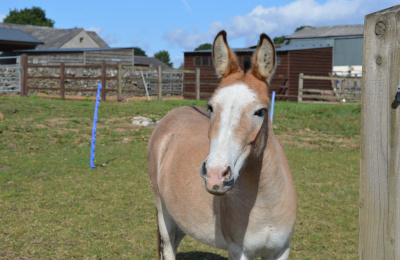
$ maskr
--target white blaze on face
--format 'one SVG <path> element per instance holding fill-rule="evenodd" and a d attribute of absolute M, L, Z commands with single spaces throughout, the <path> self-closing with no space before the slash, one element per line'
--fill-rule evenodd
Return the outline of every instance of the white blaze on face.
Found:
<path fill-rule="evenodd" d="M 209 102 L 212 104 L 215 114 L 219 114 L 220 121 L 218 124 L 219 127 L 217 136 L 211 141 L 210 153 L 206 165 L 207 168 L 220 167 L 224 168 L 229 165 L 232 171 L 233 177 L 236 179 L 243 164 L 245 159 L 248 156 L 243 156 L 243 148 L 235 138 L 235 134 L 238 129 L 241 118 L 244 114 L 250 112 L 245 110 L 250 104 L 256 102 L 257 95 L 244 84 L 237 84 L 220 89 Z"/>

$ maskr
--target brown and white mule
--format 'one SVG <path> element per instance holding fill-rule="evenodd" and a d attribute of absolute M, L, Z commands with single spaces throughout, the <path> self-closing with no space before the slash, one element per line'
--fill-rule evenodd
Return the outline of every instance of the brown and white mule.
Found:
<path fill-rule="evenodd" d="M 269 103 L 267 88 L 275 69 L 276 59 L 274 45 L 268 36 L 263 33 L 260 37 L 259 45 L 254 55 L 252 68 L 246 73 L 241 70 L 236 57 L 227 44 L 226 34 L 223 30 L 215 38 L 213 48 L 213 57 L 217 72 L 222 78 L 220 85 L 210 99 L 208 105 L 208 111 L 194 107 L 183 107 L 172 110 L 159 122 L 150 139 L 148 149 L 148 162 L 150 179 L 158 213 L 159 235 L 159 251 L 161 259 L 175 259 L 177 247 L 186 234 L 203 243 L 229 251 L 229 259 L 252 259 L 260 255 L 263 259 L 287 259 L 289 255 L 289 241 L 295 225 L 297 205 L 294 185 L 286 157 L 274 134 L 267 111 Z"/>

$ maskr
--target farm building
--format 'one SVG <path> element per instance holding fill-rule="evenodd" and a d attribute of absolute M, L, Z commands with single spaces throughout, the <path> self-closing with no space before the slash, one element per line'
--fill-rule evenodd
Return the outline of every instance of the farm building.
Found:
<path fill-rule="evenodd" d="M 356 74 L 361 75 L 362 73 L 362 61 L 363 39 L 363 35 L 364 25 L 360 24 L 361 25 L 350 25 L 332 26 L 314 27 L 308 26 L 297 32 L 289 36 L 285 37 L 282 47 L 308 47 L 329 46 L 333 46 L 333 71 L 340 75 Z"/>
<path fill-rule="evenodd" d="M 298 79 L 301 72 L 309 75 L 322 76 L 328 76 L 332 71 L 332 46 L 320 46 L 316 47 L 285 47 L 277 48 L 277 68 L 269 89 L 269 94 L 275 90 L 277 100 L 284 100 L 297 101 L 298 91 Z M 211 56 L 211 50 L 204 50 L 200 51 L 184 52 L 184 65 L 186 70 L 193 70 L 200 67 L 201 94 L 201 98 L 206 99 L 214 91 L 219 80 L 215 72 Z M 237 56 L 241 67 L 245 72 L 251 67 L 251 58 L 256 48 L 249 48 L 247 49 L 233 49 Z M 325 81 L 315 80 L 308 88 L 332 90 L 331 81 Z M 194 92 L 195 87 L 194 84 L 184 84 L 185 92 Z M 185 81 L 193 82 L 195 74 L 185 74 Z M 204 85 L 201 83 L 214 83 L 214 85 Z M 191 96 L 187 95 L 186 98 L 194 98 Z"/>
<path fill-rule="evenodd" d="M 157 68 L 159 65 L 163 68 L 171 68 L 154 57 L 134 56 L 134 49 L 132 48 L 74 48 L 52 49 L 21 50 L 14 51 L 14 54 L 19 55 L 26 54 L 28 57 L 28 64 L 51 65 L 58 65 L 62 62 L 68 65 L 84 65 L 101 64 L 102 60 L 109 64 L 116 64 L 119 62 L 124 65 L 130 65 L 152 67 Z"/>
<path fill-rule="evenodd" d="M 99 37 L 96 32 L 87 31 L 82 28 L 65 29 L 61 29 L 42 26 L 22 25 L 18 24 L 0 23 L 0 28 L 4 28 L 18 30 L 22 31 L 28 34 L 44 43 L 37 46 L 37 49 L 51 49 L 74 48 L 109 48 L 108 44 Z"/>
<path fill-rule="evenodd" d="M 16 29 L 0 28 L 0 52 L 3 51 L 8 51 L 24 49 L 34 49 L 39 45 L 44 44 L 43 42 L 27 33 L 23 31 Z"/>

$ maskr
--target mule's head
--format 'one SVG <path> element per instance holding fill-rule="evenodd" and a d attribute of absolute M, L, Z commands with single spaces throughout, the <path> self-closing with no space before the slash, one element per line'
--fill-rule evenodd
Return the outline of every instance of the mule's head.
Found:
<path fill-rule="evenodd" d="M 236 56 L 227 43 L 225 31 L 221 31 L 215 38 L 213 48 L 213 58 L 217 73 L 222 78 L 219 86 L 209 101 L 208 108 L 211 114 L 209 130 L 210 148 L 210 154 L 203 163 L 200 172 L 205 181 L 206 190 L 215 195 L 225 195 L 232 188 L 244 169 L 250 156 L 259 157 L 266 145 L 268 117 L 267 113 L 269 101 L 267 91 L 267 85 L 270 81 L 275 70 L 276 58 L 274 45 L 268 36 L 264 34 L 260 35 L 259 45 L 253 56 L 251 69 L 246 73 L 241 70 Z"/>

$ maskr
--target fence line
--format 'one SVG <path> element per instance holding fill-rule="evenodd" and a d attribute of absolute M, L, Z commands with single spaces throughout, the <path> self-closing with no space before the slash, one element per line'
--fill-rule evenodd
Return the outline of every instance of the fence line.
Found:
<path fill-rule="evenodd" d="M 128 69 L 128 70 L 153 71 L 157 74 L 156 78 L 147 80 L 145 82 L 157 84 L 156 91 L 149 90 L 149 95 L 157 95 L 157 98 L 161 100 L 165 95 L 194 95 L 197 101 L 202 96 L 211 96 L 213 93 L 201 92 L 201 86 L 218 86 L 218 83 L 200 82 L 200 69 L 191 70 L 173 69 L 162 69 L 161 66 L 157 68 L 138 66 L 126 66 L 121 64 L 111 65 L 104 62 L 100 65 L 65 65 L 65 62 L 58 65 L 40 65 L 28 64 L 26 55 L 21 55 L 21 62 L 22 72 L 20 97 L 27 97 L 30 90 L 37 91 L 59 91 L 60 98 L 65 99 L 65 93 L 70 91 L 87 92 L 96 92 L 98 88 L 66 88 L 65 81 L 76 81 L 83 80 L 101 82 L 102 86 L 101 95 L 102 101 L 106 101 L 108 92 L 116 92 L 118 98 L 122 98 L 123 86 L 123 78 L 122 71 Z M 70 76 L 65 73 L 67 69 L 98 69 L 102 72 L 97 76 Z M 190 73 L 195 74 L 195 81 L 184 81 L 184 77 L 178 80 L 168 79 L 163 79 L 163 73 Z M 182 90 L 178 91 L 171 88 L 168 90 L 163 90 L 163 84 L 174 84 L 172 83 L 187 84 L 195 84 L 195 92 L 189 92 Z M 53 69 L 58 70 L 57 75 L 41 76 L 33 75 L 29 75 L 28 70 L 41 68 Z M 34 87 L 30 82 L 33 80 L 51 80 L 58 81 L 58 87 Z M 114 76 L 107 75 L 107 69 L 116 69 L 118 73 Z M 110 81 L 117 82 L 117 86 L 113 88 L 108 87 L 106 83 Z M 131 90 L 128 92 L 138 94 L 141 90 Z"/>
<path fill-rule="evenodd" d="M 361 82 L 361 77 L 340 77 L 332 76 L 328 77 L 322 76 L 311 76 L 301 73 L 299 74 L 298 95 L 298 103 L 324 103 L 328 102 L 339 103 L 343 103 L 348 102 L 353 103 L 357 103 L 361 102 L 361 86 L 358 85 L 358 82 Z M 324 90 L 308 88 L 304 88 L 304 79 L 311 80 L 329 80 L 332 82 L 333 88 L 332 90 Z M 349 85 L 349 83 L 353 83 L 353 86 Z M 334 83 L 339 82 L 337 85 Z"/>

